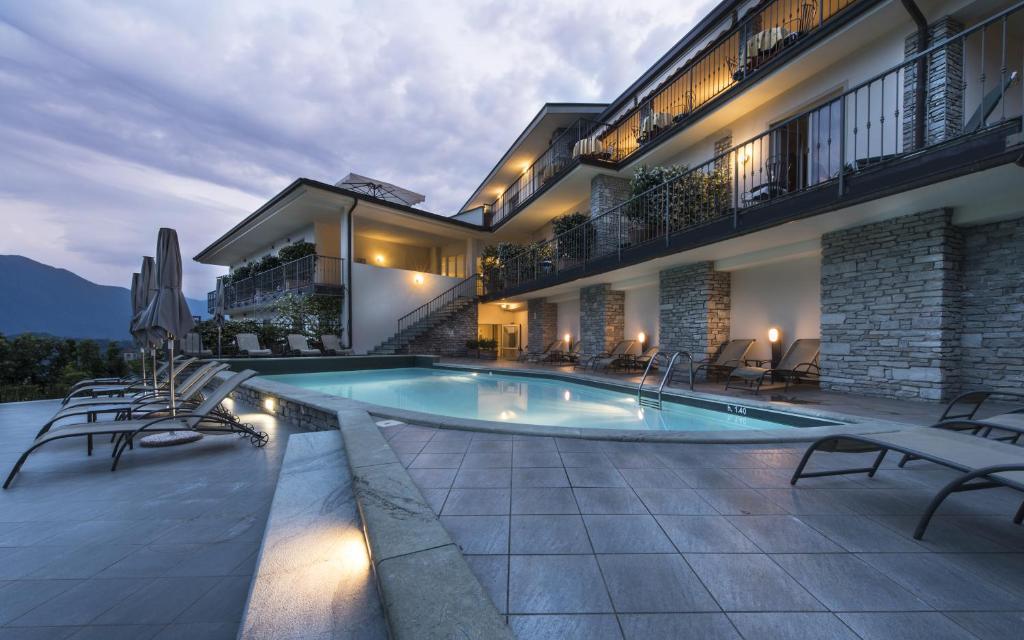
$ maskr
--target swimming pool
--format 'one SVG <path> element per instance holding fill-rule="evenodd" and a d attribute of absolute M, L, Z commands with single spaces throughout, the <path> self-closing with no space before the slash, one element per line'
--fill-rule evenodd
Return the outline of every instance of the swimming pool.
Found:
<path fill-rule="evenodd" d="M 792 428 L 789 424 L 745 416 L 745 408 L 734 405 L 721 405 L 725 410 L 720 411 L 665 401 L 662 410 L 637 406 L 635 395 L 566 381 L 493 373 L 418 367 L 371 370 L 267 375 L 262 378 L 306 389 L 386 407 L 460 418 L 512 423 L 581 428 L 682 431 L 764 430 Z"/>

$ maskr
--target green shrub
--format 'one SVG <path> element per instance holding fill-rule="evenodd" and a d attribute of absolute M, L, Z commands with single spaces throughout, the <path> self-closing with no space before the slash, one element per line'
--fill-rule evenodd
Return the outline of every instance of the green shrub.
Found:
<path fill-rule="evenodd" d="M 304 241 L 300 241 L 286 246 L 279 250 L 278 255 L 281 261 L 285 263 L 300 259 L 306 256 L 316 254 L 316 247 L 314 243 Z"/>
<path fill-rule="evenodd" d="M 478 348 L 481 350 L 495 350 L 498 344 L 497 340 L 493 339 L 482 339 L 478 341 Z"/>
<path fill-rule="evenodd" d="M 592 254 L 596 240 L 596 229 L 590 221 L 590 216 L 581 212 L 576 212 L 558 217 L 552 220 L 553 234 L 560 239 L 557 244 L 557 255 L 558 259 L 575 260 L 584 260 Z"/>
<path fill-rule="evenodd" d="M 466 340 L 466 345 L 467 349 L 472 351 L 478 349 L 481 341 L 476 339 Z"/>

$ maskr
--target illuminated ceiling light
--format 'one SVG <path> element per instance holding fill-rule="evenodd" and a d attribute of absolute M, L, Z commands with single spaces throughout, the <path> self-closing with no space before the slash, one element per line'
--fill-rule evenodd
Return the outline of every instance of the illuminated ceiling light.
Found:
<path fill-rule="evenodd" d="M 530 163 L 524 163 L 521 167 L 521 172 L 525 174 L 529 169 L 531 165 Z"/>
<path fill-rule="evenodd" d="M 374 261 L 378 264 L 383 264 L 384 262 L 384 256 L 379 254 L 374 257 Z"/>

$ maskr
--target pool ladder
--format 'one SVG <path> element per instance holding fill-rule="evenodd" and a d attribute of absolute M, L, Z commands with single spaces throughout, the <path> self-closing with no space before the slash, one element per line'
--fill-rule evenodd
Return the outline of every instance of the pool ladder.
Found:
<path fill-rule="evenodd" d="M 662 408 L 662 397 L 664 388 L 671 379 L 674 369 L 679 359 L 686 359 L 688 363 L 689 375 L 688 385 L 692 391 L 694 382 L 693 361 L 692 355 L 685 351 L 675 351 L 670 357 L 655 396 L 645 396 L 643 392 L 645 383 L 659 356 L 669 357 L 663 352 L 656 353 L 649 361 L 637 389 L 637 406 L 655 408 L 659 410 Z"/>

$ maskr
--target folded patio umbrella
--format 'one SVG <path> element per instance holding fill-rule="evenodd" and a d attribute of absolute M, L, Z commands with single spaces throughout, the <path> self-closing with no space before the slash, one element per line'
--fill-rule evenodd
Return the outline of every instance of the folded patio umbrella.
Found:
<path fill-rule="evenodd" d="M 145 366 L 145 349 L 150 348 L 152 357 L 154 377 L 153 382 L 155 391 L 156 387 L 155 373 L 156 369 L 156 351 L 154 343 L 150 340 L 147 333 L 142 325 L 142 314 L 155 296 L 157 288 L 155 262 L 153 257 L 144 255 L 139 274 L 139 287 L 134 291 L 133 300 L 133 313 L 130 330 L 143 352 L 143 366 Z"/>
<path fill-rule="evenodd" d="M 153 343 L 166 342 L 169 362 L 174 360 L 174 341 L 194 328 L 194 322 L 182 290 L 182 268 L 180 251 L 176 231 L 168 228 L 161 228 L 159 232 L 156 259 L 156 293 L 140 316 L 139 329 L 145 332 L 148 339 Z M 169 379 L 169 394 L 172 415 L 176 412 L 175 402 L 174 375 Z M 169 444 L 165 439 L 160 444 Z"/>

